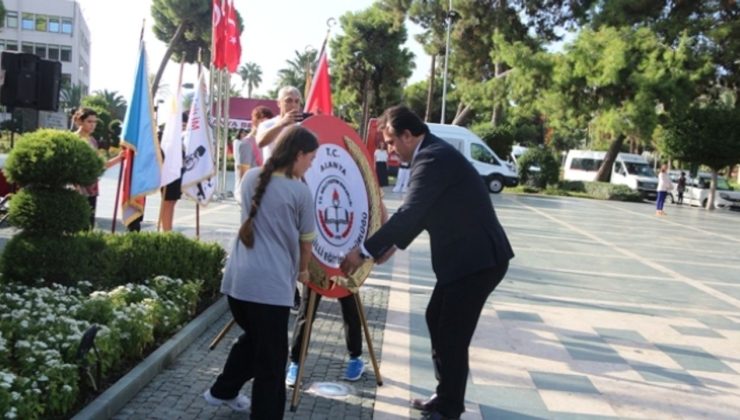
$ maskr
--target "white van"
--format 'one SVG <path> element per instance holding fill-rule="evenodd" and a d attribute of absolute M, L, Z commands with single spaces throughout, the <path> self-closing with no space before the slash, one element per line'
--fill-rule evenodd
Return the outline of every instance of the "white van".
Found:
<path fill-rule="evenodd" d="M 656 198 L 658 179 L 646 158 L 638 154 L 619 153 L 612 167 L 611 184 L 626 185 L 631 189 L 639 192 L 645 198 Z M 595 181 L 597 173 L 605 157 L 606 152 L 598 151 L 570 150 L 567 155 L 563 172 L 564 180 L 583 181 Z"/>
<path fill-rule="evenodd" d="M 479 173 L 492 193 L 500 193 L 505 186 L 512 187 L 518 185 L 518 177 L 516 173 L 504 160 L 500 159 L 490 147 L 471 131 L 461 126 L 427 123 L 431 133 L 451 144 L 467 158 Z"/>

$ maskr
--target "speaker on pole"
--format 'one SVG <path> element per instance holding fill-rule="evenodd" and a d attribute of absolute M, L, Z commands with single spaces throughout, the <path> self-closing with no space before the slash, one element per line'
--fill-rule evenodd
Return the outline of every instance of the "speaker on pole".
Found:
<path fill-rule="evenodd" d="M 57 112 L 58 108 L 59 98 L 61 83 L 61 71 L 62 65 L 60 61 L 39 60 L 38 64 L 36 94 L 37 92 L 36 104 L 38 110 L 51 111 Z"/>
<path fill-rule="evenodd" d="M 37 99 L 37 75 L 39 58 L 32 54 L 3 51 L 1 58 L 1 66 L 4 73 L 4 82 L 0 91 L 0 103 L 10 108 L 19 107 L 35 108 Z"/>

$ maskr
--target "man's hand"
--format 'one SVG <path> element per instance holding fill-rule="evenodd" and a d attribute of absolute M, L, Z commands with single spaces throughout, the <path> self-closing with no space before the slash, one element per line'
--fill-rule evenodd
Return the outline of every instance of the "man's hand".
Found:
<path fill-rule="evenodd" d="M 289 126 L 297 122 L 302 116 L 302 112 L 299 108 L 286 113 L 280 120 L 279 123 L 280 126 L 285 127 Z"/>
<path fill-rule="evenodd" d="M 356 247 L 351 250 L 345 257 L 340 264 L 340 268 L 343 273 L 348 276 L 354 274 L 357 269 L 364 263 L 364 259 L 360 255 L 360 250 Z"/>

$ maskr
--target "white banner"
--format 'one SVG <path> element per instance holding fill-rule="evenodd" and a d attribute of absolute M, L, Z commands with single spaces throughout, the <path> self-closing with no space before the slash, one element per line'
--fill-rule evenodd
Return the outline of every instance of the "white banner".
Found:
<path fill-rule="evenodd" d="M 202 205 L 207 205 L 213 195 L 216 186 L 214 161 L 211 149 L 211 129 L 208 124 L 205 108 L 206 87 L 204 73 L 202 73 L 192 103 L 184 141 L 185 149 L 185 158 L 183 163 L 182 192 Z"/>
<path fill-rule="evenodd" d="M 178 88 L 176 93 L 170 97 L 165 108 L 167 113 L 167 117 L 160 144 L 164 155 L 164 161 L 161 174 L 161 186 L 165 186 L 180 178 L 183 164 L 182 153 L 183 149 L 182 130 L 182 107 Z"/>

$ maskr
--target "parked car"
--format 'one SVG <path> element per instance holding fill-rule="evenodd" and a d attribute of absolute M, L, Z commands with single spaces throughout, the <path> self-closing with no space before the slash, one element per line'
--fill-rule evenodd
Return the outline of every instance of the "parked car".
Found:
<path fill-rule="evenodd" d="M 490 147 L 471 131 L 461 126 L 427 123 L 431 133 L 451 144 L 469 160 L 481 176 L 491 193 L 500 193 L 505 186 L 512 187 L 518 185 L 519 179 L 517 174 L 504 160 L 500 159 Z"/>
<path fill-rule="evenodd" d="M 631 189 L 640 193 L 643 198 L 654 199 L 657 195 L 657 188 L 658 180 L 653 170 L 645 157 L 635 154 L 619 153 L 613 163 L 610 184 L 625 185 Z M 570 150 L 567 155 L 562 177 L 566 180 L 581 181 L 594 181 L 607 152 L 602 151 Z"/>
<path fill-rule="evenodd" d="M 711 173 L 700 173 L 695 177 L 691 178 L 687 178 L 687 185 L 684 194 L 684 203 L 695 206 L 706 207 L 710 190 L 711 178 Z M 740 191 L 735 191 L 729 184 L 725 177 L 718 176 L 714 203 L 717 208 L 725 208 L 735 210 L 740 210 Z M 677 193 L 674 180 L 674 190 L 670 193 L 668 198 L 672 203 L 676 201 Z"/>

